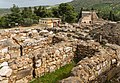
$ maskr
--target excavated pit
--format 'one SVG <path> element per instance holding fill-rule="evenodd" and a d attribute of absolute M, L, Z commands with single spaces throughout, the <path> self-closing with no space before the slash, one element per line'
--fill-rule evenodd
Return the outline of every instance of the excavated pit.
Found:
<path fill-rule="evenodd" d="M 76 63 L 80 61 L 86 57 L 90 58 L 90 57 L 94 56 L 96 52 L 100 52 L 96 49 L 94 49 L 89 46 L 85 46 L 80 44 L 81 45 L 77 45 L 75 53 L 74 60 Z"/>

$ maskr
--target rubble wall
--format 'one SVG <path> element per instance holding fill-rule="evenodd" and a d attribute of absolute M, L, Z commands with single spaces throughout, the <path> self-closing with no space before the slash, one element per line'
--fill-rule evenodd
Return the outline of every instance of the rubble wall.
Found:
<path fill-rule="evenodd" d="M 54 33 L 43 30 L 33 29 L 22 30 L 18 29 L 19 30 L 14 30 L 10 29 L 12 30 L 6 30 L 0 31 L 0 83 L 27 83 L 33 79 L 33 78 L 41 76 L 48 72 L 52 72 L 69 63 L 70 63 L 74 56 L 74 51 L 73 42 L 63 42 L 57 43 L 53 45 L 52 42 L 52 38 L 53 34 Z"/>
<path fill-rule="evenodd" d="M 120 72 L 120 46 L 109 44 L 104 48 L 99 48 L 99 50 L 100 52 L 96 54 L 97 55 L 89 58 L 85 58 L 78 63 L 77 66 L 72 69 L 72 73 L 70 77 L 62 80 L 62 81 L 59 82 L 62 83 L 106 83 L 106 81 L 111 79 L 113 77 L 118 73 Z"/>

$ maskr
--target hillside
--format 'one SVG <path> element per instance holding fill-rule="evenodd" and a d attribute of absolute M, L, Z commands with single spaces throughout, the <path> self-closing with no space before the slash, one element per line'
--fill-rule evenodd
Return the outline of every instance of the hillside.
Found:
<path fill-rule="evenodd" d="M 10 8 L 0 8 L 0 17 L 6 14 L 10 14 L 11 12 Z M 19 6 L 20 10 L 22 10 L 26 7 L 20 7 Z M 50 6 L 46 5 L 43 7 L 52 7 L 54 6 Z M 37 7 L 38 8 L 40 6 L 35 6 L 31 8 Z"/>
<path fill-rule="evenodd" d="M 9 9 L 3 8 L 5 9 L 0 9 L 0 16 L 4 16 L 3 15 L 11 13 L 10 9 Z"/>
<path fill-rule="evenodd" d="M 102 5 L 105 4 L 115 4 L 120 2 L 120 0 L 74 0 L 71 2 L 69 3 L 74 6 L 76 11 L 79 11 L 81 7 L 86 8 L 84 9 L 89 9 L 98 5 L 105 7 Z M 107 5 L 105 5 L 105 6 L 106 6 Z"/>

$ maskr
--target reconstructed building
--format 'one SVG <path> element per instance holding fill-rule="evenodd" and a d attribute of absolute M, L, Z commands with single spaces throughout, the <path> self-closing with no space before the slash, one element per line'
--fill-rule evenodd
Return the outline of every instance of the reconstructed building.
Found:
<path fill-rule="evenodd" d="M 60 25 L 61 19 L 59 18 L 42 18 L 39 20 L 39 24 L 46 27 L 56 27 Z"/>
<path fill-rule="evenodd" d="M 82 11 L 82 18 L 79 19 L 79 24 L 86 25 L 90 25 L 97 21 L 98 19 L 98 17 L 95 11 Z"/>

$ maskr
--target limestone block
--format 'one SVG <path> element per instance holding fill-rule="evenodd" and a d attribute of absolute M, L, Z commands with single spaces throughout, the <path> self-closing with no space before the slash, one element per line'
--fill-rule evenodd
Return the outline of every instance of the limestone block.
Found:
<path fill-rule="evenodd" d="M 57 57 L 53 60 L 57 60 L 56 61 L 60 58 Z"/>
<path fill-rule="evenodd" d="M 17 75 L 16 73 L 17 77 L 16 75 L 17 79 L 20 79 L 32 74 L 32 68 L 28 68 L 18 71 Z"/>
<path fill-rule="evenodd" d="M 0 81 L 4 80 L 5 78 L 6 77 L 1 77 L 0 75 Z"/>
<path fill-rule="evenodd" d="M 40 68 L 39 70 L 38 68 L 38 73 L 40 74 L 45 73 L 45 69 L 44 68 Z"/>
<path fill-rule="evenodd" d="M 63 56 L 63 60 L 69 55 L 65 54 Z"/>
<path fill-rule="evenodd" d="M 56 62 L 57 65 L 58 63 L 58 66 L 61 62 L 61 60 L 59 58 Z"/>
<path fill-rule="evenodd" d="M 55 65 L 56 63 L 56 61 L 51 62 L 52 65 Z"/>
<path fill-rule="evenodd" d="M 112 59 L 112 64 L 118 63 L 117 62 L 117 60 L 116 59 Z"/>
<path fill-rule="evenodd" d="M 102 66 L 101 62 L 100 65 L 99 63 L 96 67 L 96 70 L 100 70 Z"/>
<path fill-rule="evenodd" d="M 8 62 L 2 62 L 4 63 L 0 64 L 0 67 L 7 66 L 8 66 Z"/>
<path fill-rule="evenodd" d="M 78 76 L 79 77 L 81 78 L 84 79 L 84 81 L 88 82 L 89 76 L 89 74 L 83 69 L 77 72 L 79 73 Z"/>
<path fill-rule="evenodd" d="M 5 56 L 5 60 L 6 58 L 7 60 L 11 58 L 10 54 L 6 54 Z"/>
<path fill-rule="evenodd" d="M 16 64 L 12 64 L 11 67 L 14 71 L 15 70 L 18 68 Z"/>
<path fill-rule="evenodd" d="M 8 83 L 8 80 L 3 80 L 1 81 L 0 82 L 1 83 Z"/>
<path fill-rule="evenodd" d="M 20 52 L 15 52 L 15 51 L 11 53 L 8 53 L 12 55 L 10 56 L 12 59 L 15 58 L 20 57 Z"/>
<path fill-rule="evenodd" d="M 114 68 L 110 70 L 107 75 L 107 80 L 110 80 L 115 74 L 116 76 L 117 71 L 118 72 L 117 68 Z"/>
<path fill-rule="evenodd" d="M 101 75 L 103 72 L 101 68 L 99 71 L 98 69 L 98 75 Z"/>
<path fill-rule="evenodd" d="M 8 47 L 6 47 L 2 49 L 1 50 L 1 51 L 4 55 L 4 53 L 8 53 Z"/>
<path fill-rule="evenodd" d="M 72 50 L 72 47 L 65 47 L 64 50 L 66 53 Z"/>
<path fill-rule="evenodd" d="M 120 61 L 118 61 L 117 66 L 118 67 L 120 67 Z"/>
<path fill-rule="evenodd" d="M 120 49 L 117 49 L 117 56 L 120 61 Z"/>
<path fill-rule="evenodd" d="M 59 82 L 62 83 L 84 83 L 80 78 L 76 77 L 70 77 L 66 79 L 64 79 L 61 81 Z"/>
<path fill-rule="evenodd" d="M 105 75 L 103 75 L 97 78 L 99 79 L 97 81 L 100 83 L 106 83 L 107 76 Z"/>
<path fill-rule="evenodd" d="M 50 67 L 50 72 L 51 72 L 55 71 L 56 67 L 55 65 L 51 66 Z"/>
<path fill-rule="evenodd" d="M 36 61 L 36 67 L 40 67 L 42 64 L 42 63 L 41 59 L 40 59 Z"/>
<path fill-rule="evenodd" d="M 28 83 L 28 80 L 25 78 L 19 80 L 17 80 L 16 83 Z"/>
<path fill-rule="evenodd" d="M 30 66 L 29 64 L 22 67 L 25 69 L 33 66 Z"/>
<path fill-rule="evenodd" d="M 89 79 L 90 81 L 95 79 L 96 77 L 93 75 L 89 77 Z"/>
<path fill-rule="evenodd" d="M 0 40 L 1 43 L 3 48 L 5 47 L 12 46 L 13 45 L 13 41 L 12 40 L 7 38 L 8 39 L 4 39 Z M 5 50 L 6 52 L 6 49 Z"/>
<path fill-rule="evenodd" d="M 21 62 L 18 62 L 17 65 L 18 68 L 21 68 L 25 65 Z"/>
<path fill-rule="evenodd" d="M 9 66 L 3 66 L 0 70 L 0 76 L 4 76 L 9 77 L 12 73 L 12 68 L 11 70 Z"/>
<path fill-rule="evenodd" d="M 106 65 L 106 61 L 104 61 L 102 65 L 104 68 Z"/>

